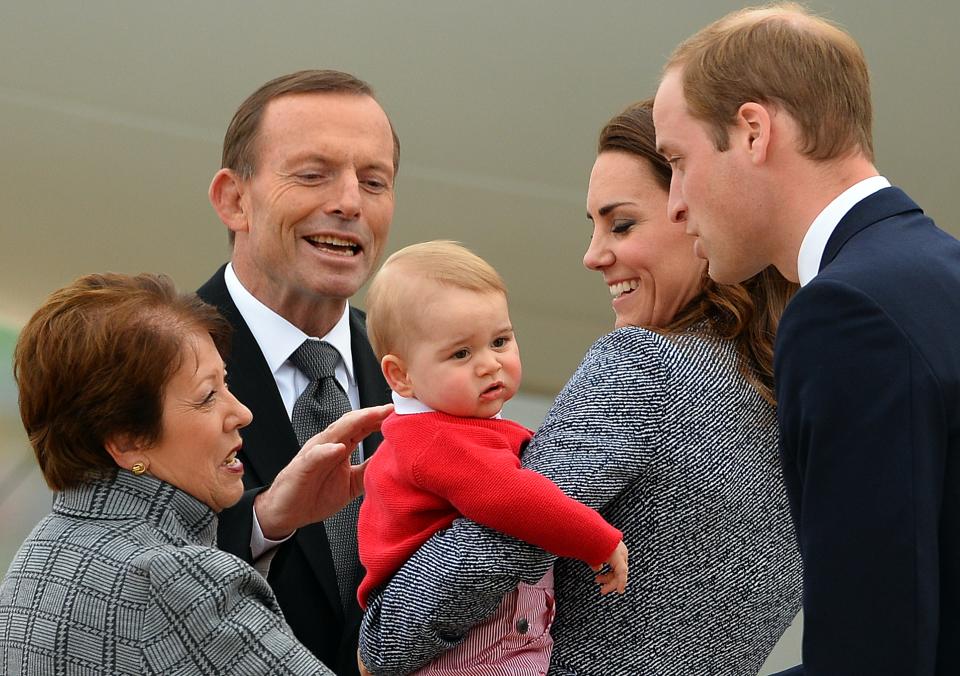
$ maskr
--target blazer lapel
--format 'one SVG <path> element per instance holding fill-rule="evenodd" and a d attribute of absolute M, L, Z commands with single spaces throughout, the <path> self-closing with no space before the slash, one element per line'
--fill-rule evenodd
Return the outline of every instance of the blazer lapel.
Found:
<path fill-rule="evenodd" d="M 300 448 L 273 376 L 254 337 L 228 292 L 223 277 L 224 266 L 199 292 L 203 299 L 216 306 L 233 327 L 232 346 L 227 362 L 228 383 L 233 394 L 254 412 L 252 423 L 240 431 L 245 445 L 240 457 L 249 471 L 243 478 L 248 487 L 269 485 L 275 477 L 293 458 Z M 343 610 L 326 535 L 322 524 L 314 524 L 298 530 L 294 538 L 321 584 L 331 607 Z"/>
<path fill-rule="evenodd" d="M 889 187 L 878 191 L 857 203 L 841 220 L 828 240 L 818 269 L 821 270 L 834 259 L 842 248 L 852 237 L 865 228 L 893 216 L 913 211 L 922 211 L 918 205 L 900 189 L 895 187 Z"/>
<path fill-rule="evenodd" d="M 351 330 L 351 348 L 353 356 L 355 377 L 358 385 L 360 403 L 361 407 L 378 406 L 391 402 L 390 390 L 382 374 L 381 367 L 368 341 L 365 325 L 365 316 L 361 311 L 351 308 L 350 320 Z M 363 441 L 365 457 L 370 457 L 382 440 L 382 433 L 374 432 Z"/>
<path fill-rule="evenodd" d="M 254 485 L 268 485 L 300 449 L 272 374 L 255 339 L 226 289 L 222 267 L 213 280 L 201 288 L 201 296 L 216 306 L 233 327 L 232 342 L 229 356 L 226 360 L 228 384 L 233 394 L 254 412 L 252 423 L 241 430 L 244 446 L 242 459 L 251 472 L 249 479 Z"/>
<path fill-rule="evenodd" d="M 350 308 L 351 348 L 354 364 L 354 371 L 359 391 L 360 406 L 365 407 L 382 405 L 391 401 L 389 388 L 382 374 L 381 367 L 371 347 L 367 336 L 365 324 L 365 314 L 359 310 Z M 365 458 L 369 458 L 376 450 L 383 438 L 381 432 L 374 432 L 363 440 L 363 449 Z M 348 624 L 359 624 L 362 618 L 362 611 L 355 601 L 347 608 L 346 619 Z M 358 586 L 365 572 L 361 563 L 358 570 L 354 586 Z"/>

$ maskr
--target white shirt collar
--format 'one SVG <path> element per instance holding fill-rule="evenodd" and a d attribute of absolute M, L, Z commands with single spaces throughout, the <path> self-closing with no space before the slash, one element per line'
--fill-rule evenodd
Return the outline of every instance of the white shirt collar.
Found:
<path fill-rule="evenodd" d="M 399 415 L 407 415 L 412 414 L 436 412 L 437 411 L 415 398 L 404 397 L 395 392 L 391 392 L 394 405 L 394 412 Z M 496 414 L 492 419 L 501 419 L 502 415 L 502 411 Z"/>
<path fill-rule="evenodd" d="M 229 293 L 259 346 L 272 373 L 276 375 L 278 370 L 304 341 L 311 337 L 261 302 L 242 285 L 230 263 L 224 271 L 225 282 Z M 355 386 L 349 319 L 349 305 L 345 304 L 343 313 L 335 325 L 327 335 L 318 338 L 332 344 L 339 352 L 350 383 Z"/>
<path fill-rule="evenodd" d="M 830 237 L 843 217 L 858 203 L 870 195 L 892 184 L 882 176 L 874 176 L 863 180 L 848 188 L 827 205 L 814 220 L 807 231 L 800 246 L 798 258 L 798 274 L 800 285 L 804 286 L 818 274 L 823 254 Z"/>
<path fill-rule="evenodd" d="M 404 397 L 395 392 L 392 392 L 392 399 L 395 407 L 394 412 L 399 415 L 403 415 L 435 412 L 435 410 L 415 398 Z"/>

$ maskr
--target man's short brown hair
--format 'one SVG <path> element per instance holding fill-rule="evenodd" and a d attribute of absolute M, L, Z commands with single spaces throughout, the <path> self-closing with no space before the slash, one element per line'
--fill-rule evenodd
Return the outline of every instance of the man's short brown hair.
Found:
<path fill-rule="evenodd" d="M 92 473 L 117 467 L 104 446 L 109 438 L 125 438 L 148 447 L 161 439 L 164 389 L 184 359 L 184 340 L 193 333 L 210 335 L 222 355 L 227 349 L 231 328 L 217 311 L 193 294 L 179 294 L 168 276 L 151 274 L 132 276 L 108 273 L 84 276 L 52 294 L 21 331 L 14 353 L 14 376 L 18 385 L 21 418 L 47 485 L 58 491 L 83 482 Z"/>
<path fill-rule="evenodd" d="M 275 78 L 261 86 L 242 103 L 234 115 L 228 127 L 224 138 L 221 167 L 231 169 L 244 179 L 250 179 L 256 172 L 258 155 L 257 142 L 264 110 L 271 101 L 285 95 L 319 93 L 364 95 L 375 99 L 373 90 L 367 83 L 347 73 L 333 70 L 303 70 Z M 393 156 L 394 172 L 398 172 L 400 147 L 398 137 L 390 121 L 394 145 Z"/>
<path fill-rule="evenodd" d="M 824 19 L 809 14 L 801 5 L 781 3 L 731 13 L 706 27 L 679 45 L 667 63 L 666 70 L 681 68 L 684 96 L 691 115 L 710 124 L 717 150 L 724 151 L 729 147 L 728 129 L 742 104 L 749 102 L 772 104 L 787 112 L 798 125 L 800 133 L 800 151 L 813 160 L 828 160 L 859 151 L 873 161 L 872 110 L 868 69 L 862 50 L 849 34 Z"/>

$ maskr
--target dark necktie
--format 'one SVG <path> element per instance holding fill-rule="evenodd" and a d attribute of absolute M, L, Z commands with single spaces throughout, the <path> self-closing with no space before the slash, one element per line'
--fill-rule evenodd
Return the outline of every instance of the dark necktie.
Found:
<path fill-rule="evenodd" d="M 329 343 L 307 339 L 290 357 L 291 363 L 309 378 L 310 383 L 295 402 L 292 414 L 292 425 L 301 446 L 308 440 L 351 409 L 349 399 L 335 377 L 335 368 L 340 359 L 339 352 Z M 361 498 L 357 498 L 341 510 L 324 521 L 341 598 L 344 608 L 349 607 L 354 593 L 354 584 L 359 565 L 356 530 Z M 359 445 L 351 454 L 351 464 L 360 463 Z"/>

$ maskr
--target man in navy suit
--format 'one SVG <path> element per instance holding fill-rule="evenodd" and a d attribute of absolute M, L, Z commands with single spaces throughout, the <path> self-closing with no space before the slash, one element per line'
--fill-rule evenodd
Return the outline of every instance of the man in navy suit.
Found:
<path fill-rule="evenodd" d="M 668 209 L 697 238 L 695 250 L 709 262 L 709 275 L 719 282 L 740 282 L 770 265 L 802 286 L 781 319 L 775 356 L 782 465 L 805 567 L 803 665 L 790 673 L 823 674 L 960 674 L 960 259 L 960 243 L 937 227 L 908 196 L 879 175 L 873 163 L 869 79 L 862 51 L 849 34 L 791 4 L 737 12 L 715 22 L 680 45 L 667 64 L 653 112 L 659 148 L 674 168 Z"/>
<path fill-rule="evenodd" d="M 231 391 L 253 411 L 253 422 L 243 430 L 246 495 L 239 505 L 221 514 L 218 538 L 221 547 L 255 563 L 267 552 L 274 552 L 267 578 L 296 637 L 339 675 L 356 674 L 356 646 L 361 615 L 355 592 L 362 575 L 355 546 L 332 545 L 323 523 L 313 523 L 323 510 L 310 508 L 313 501 L 323 502 L 325 491 L 305 491 L 295 498 L 283 479 L 304 460 L 290 417 L 296 400 L 310 385 L 309 377 L 290 362 L 291 354 L 308 339 L 321 339 L 337 349 L 336 379 L 353 409 L 389 403 L 388 389 L 367 339 L 363 312 L 349 307 L 348 300 L 370 277 L 385 245 L 394 209 L 394 181 L 399 161 L 399 144 L 390 122 L 367 83 L 341 71 L 313 70 L 287 74 L 264 84 L 241 104 L 225 134 L 222 165 L 208 189 L 211 203 L 228 230 L 233 247 L 231 259 L 199 291 L 200 296 L 220 309 L 235 328 L 227 370 Z M 333 556 L 350 558 L 358 570 L 354 579 L 338 579 Z M 362 490 L 362 472 L 353 470 L 352 494 L 340 501 L 340 507 Z M 363 440 L 362 455 L 368 458 L 380 440 L 379 433 Z M 389 409 L 369 418 L 375 427 Z"/>

